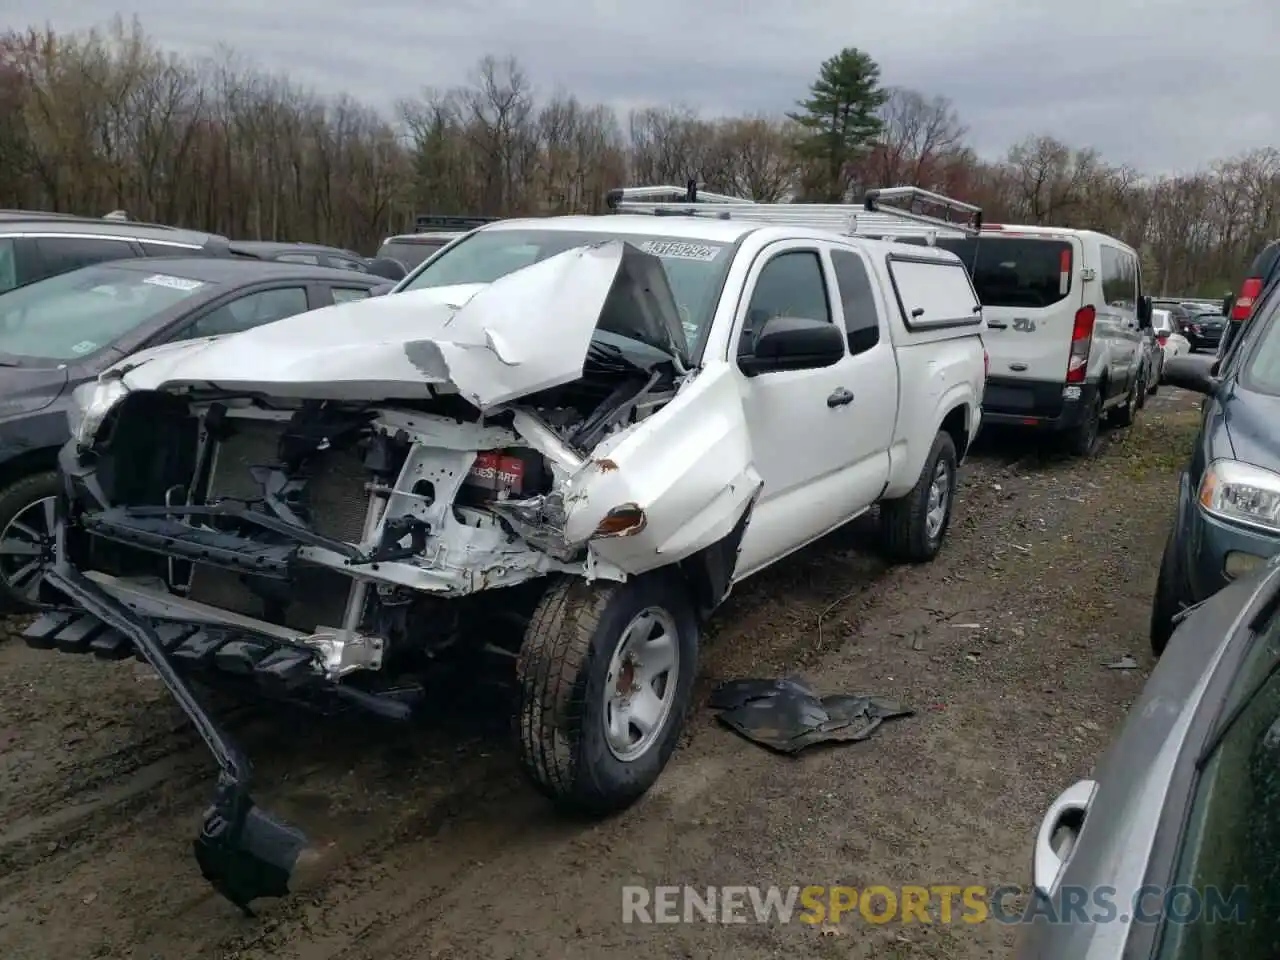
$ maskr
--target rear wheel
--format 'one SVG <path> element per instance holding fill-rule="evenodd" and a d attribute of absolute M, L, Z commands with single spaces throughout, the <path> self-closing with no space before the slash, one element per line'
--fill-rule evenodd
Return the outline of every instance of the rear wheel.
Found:
<path fill-rule="evenodd" d="M 598 816 L 623 809 L 641 797 L 657 779 L 675 749 L 691 699 L 698 649 L 698 624 L 686 585 L 677 577 L 660 571 L 620 583 L 566 577 L 555 581 L 542 598 L 528 626 L 518 660 L 519 705 L 516 720 L 522 766 L 536 788 L 565 809 Z"/>
<path fill-rule="evenodd" d="M 1117 427 L 1127 427 L 1133 424 L 1137 410 L 1141 408 L 1145 396 L 1144 375 L 1140 371 L 1131 385 L 1124 402 L 1121 406 L 1112 410 L 1109 419 L 1110 423 Z"/>
<path fill-rule="evenodd" d="M 957 459 L 955 444 L 948 432 L 939 432 L 936 436 L 923 469 L 914 487 L 904 497 L 884 502 L 881 506 L 881 533 L 886 553 L 896 562 L 918 563 L 930 561 L 937 555 L 949 526 L 956 485 Z"/>
<path fill-rule="evenodd" d="M 1104 385 L 1100 385 L 1098 392 L 1081 422 L 1066 432 L 1064 439 L 1067 451 L 1073 456 L 1082 457 L 1092 456 L 1098 448 L 1102 415 L 1102 398 Z"/>

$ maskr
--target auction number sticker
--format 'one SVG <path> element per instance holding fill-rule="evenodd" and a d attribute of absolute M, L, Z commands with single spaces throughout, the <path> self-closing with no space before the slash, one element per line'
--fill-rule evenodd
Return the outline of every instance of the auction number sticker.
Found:
<path fill-rule="evenodd" d="M 641 243 L 640 248 L 645 252 L 661 258 L 692 260 L 706 262 L 714 261 L 724 247 L 676 240 L 652 240 Z"/>
<path fill-rule="evenodd" d="M 204 282 L 167 275 L 156 274 L 144 279 L 143 282 L 147 284 L 164 287 L 185 292 L 192 292 L 203 286 Z"/>

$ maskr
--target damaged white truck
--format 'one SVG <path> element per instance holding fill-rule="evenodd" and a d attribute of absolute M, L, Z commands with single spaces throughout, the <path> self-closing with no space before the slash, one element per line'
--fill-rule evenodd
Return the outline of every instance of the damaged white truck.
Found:
<path fill-rule="evenodd" d="M 414 690 L 400 682 L 487 638 L 468 635 L 468 612 L 480 606 L 517 613 L 525 627 L 513 648 L 518 698 L 514 713 L 523 765 L 538 788 L 565 806 L 601 814 L 629 805 L 656 780 L 676 745 L 690 701 L 702 621 L 746 578 L 879 504 L 886 551 L 905 563 L 932 560 L 948 531 L 958 466 L 979 429 L 985 369 L 982 310 L 960 259 L 930 244 L 932 235 L 974 231 L 979 211 L 927 194 L 968 220 L 886 209 L 883 196 L 858 207 L 638 201 L 624 192 L 614 215 L 494 222 L 451 244 L 384 297 L 329 307 L 231 336 L 168 344 L 129 357 L 78 392 L 71 440 L 61 453 L 56 558 L 46 580 L 56 598 L 25 634 L 32 646 L 148 661 L 202 734 L 221 767 L 217 791 L 194 847 L 204 877 L 242 910 L 258 897 L 284 895 L 305 835 L 253 806 L 247 759 L 193 690 L 193 677 L 312 705 L 346 704 L 401 718 L 412 711 Z"/>

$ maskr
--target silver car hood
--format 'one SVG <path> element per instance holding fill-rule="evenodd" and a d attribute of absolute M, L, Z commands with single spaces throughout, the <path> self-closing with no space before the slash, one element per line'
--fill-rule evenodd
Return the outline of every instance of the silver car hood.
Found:
<path fill-rule="evenodd" d="M 133 355 L 115 366 L 130 390 L 195 388 L 296 398 L 376 402 L 429 397 L 435 388 L 453 389 L 482 411 L 580 377 L 596 327 L 655 346 L 683 362 L 689 357 L 678 312 L 659 261 L 620 240 L 569 250 L 487 284 L 423 289 L 322 308 L 233 335 L 166 346 Z"/>

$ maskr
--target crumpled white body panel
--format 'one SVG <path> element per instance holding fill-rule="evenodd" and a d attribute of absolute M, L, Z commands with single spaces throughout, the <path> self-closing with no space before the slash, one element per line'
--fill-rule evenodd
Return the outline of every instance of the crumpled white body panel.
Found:
<path fill-rule="evenodd" d="M 432 386 L 452 385 L 462 396 L 484 412 L 507 401 L 580 378 L 596 325 L 622 261 L 624 244 L 617 242 L 573 249 L 507 275 L 490 284 L 427 289 L 325 307 L 230 336 L 170 345 L 133 355 L 116 366 L 131 368 L 123 380 L 130 389 L 201 388 L 259 393 L 288 398 L 370 402 L 428 397 Z"/>

